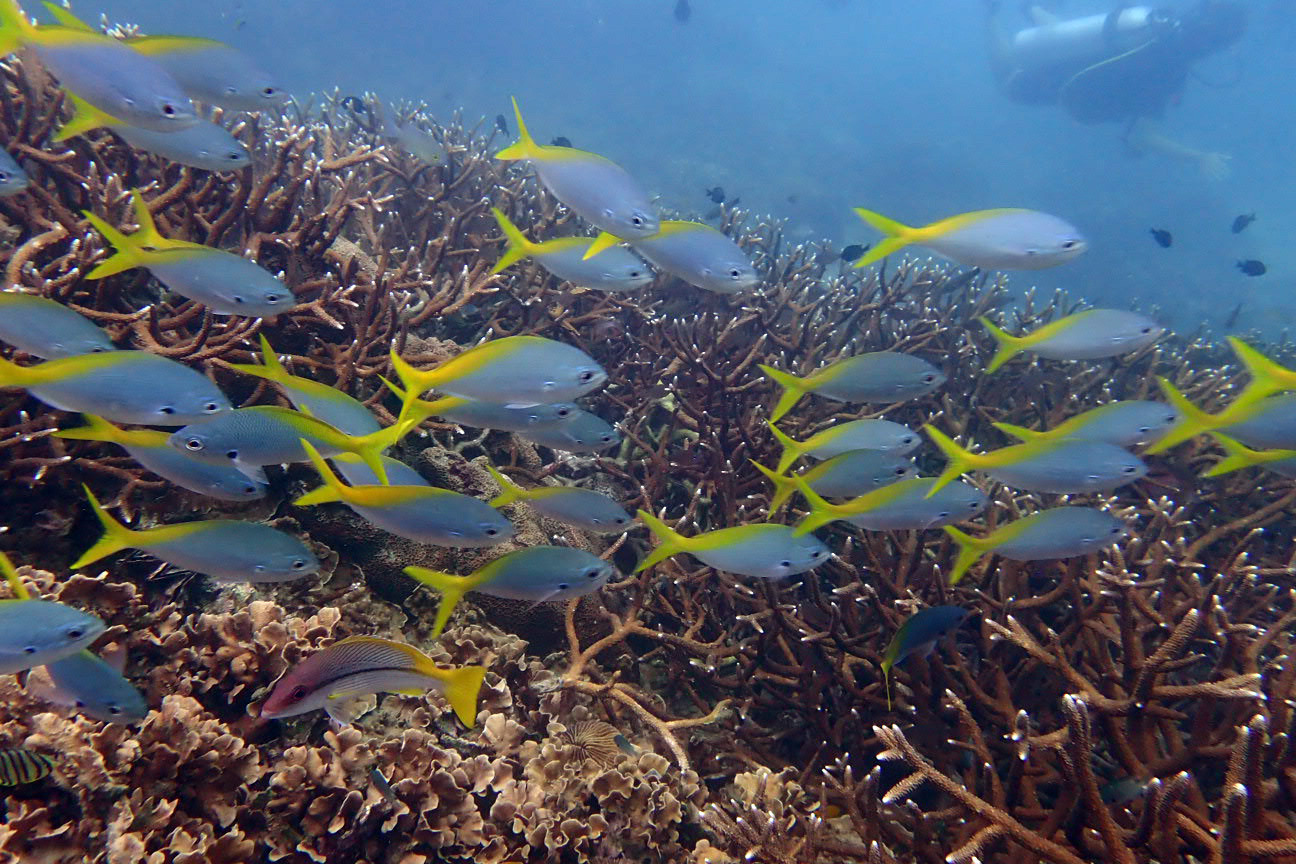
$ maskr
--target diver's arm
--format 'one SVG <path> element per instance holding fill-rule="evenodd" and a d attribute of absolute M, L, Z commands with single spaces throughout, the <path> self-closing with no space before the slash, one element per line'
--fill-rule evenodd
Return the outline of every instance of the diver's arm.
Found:
<path fill-rule="evenodd" d="M 1152 152 L 1178 159 L 1195 163 L 1204 176 L 1212 180 L 1221 180 L 1228 176 L 1230 170 L 1227 162 L 1232 158 L 1229 154 L 1200 150 L 1169 138 L 1157 130 L 1153 124 L 1145 118 L 1140 118 L 1132 126 L 1126 138 L 1127 145 L 1140 152 Z"/>

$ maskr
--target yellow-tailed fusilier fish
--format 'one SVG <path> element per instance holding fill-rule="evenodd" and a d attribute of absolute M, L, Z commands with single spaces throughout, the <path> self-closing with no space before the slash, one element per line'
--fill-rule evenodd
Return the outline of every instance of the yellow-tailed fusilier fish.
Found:
<path fill-rule="evenodd" d="M 1226 457 L 1201 474 L 1204 478 L 1218 476 L 1249 467 L 1260 467 L 1286 477 L 1296 477 L 1296 449 L 1282 448 L 1263 450 L 1251 449 L 1235 439 L 1213 431 L 1212 436 L 1222 445 L 1226 453 Z"/>
<path fill-rule="evenodd" d="M 829 503 L 801 477 L 794 477 L 793 482 L 810 506 L 810 512 L 796 527 L 794 534 L 800 537 L 834 521 L 844 521 L 866 530 L 882 531 L 901 530 L 924 530 L 966 520 L 980 513 L 988 504 L 988 498 L 973 486 L 962 482 L 949 485 L 934 492 L 935 478 L 912 478 L 879 488 L 840 504 Z"/>
<path fill-rule="evenodd" d="M 982 454 L 972 453 L 929 424 L 924 429 L 949 460 L 929 495 L 969 471 L 982 471 L 999 482 L 1019 490 L 1067 494 L 1085 492 L 1109 491 L 1145 476 L 1148 468 L 1139 458 L 1112 444 L 1101 441 L 1038 439 Z"/>
<path fill-rule="evenodd" d="M 371 434 L 382 428 L 378 420 L 365 405 L 337 388 L 311 379 L 293 375 L 283 366 L 264 333 L 259 334 L 262 364 L 229 364 L 231 368 L 278 384 L 294 407 L 328 424 L 349 435 L 360 436 Z"/>
<path fill-rule="evenodd" d="M 381 381 L 404 404 L 406 416 L 435 417 L 463 426 L 513 432 L 521 432 L 534 428 L 557 426 L 575 419 L 583 411 L 573 401 L 517 407 L 458 396 L 443 397 L 434 401 L 408 397 L 407 390 L 379 375 Z"/>
<path fill-rule="evenodd" d="M 969 569 L 980 557 L 991 552 L 1014 561 L 1032 561 L 1072 558 L 1096 552 L 1117 542 L 1127 534 L 1127 526 L 1123 521 L 1107 512 L 1084 507 L 1058 507 L 1037 512 L 1002 526 L 985 537 L 973 537 L 951 526 L 943 528 L 960 550 L 949 575 L 949 585 L 957 584 Z"/>
<path fill-rule="evenodd" d="M 513 105 L 521 140 L 496 154 L 496 158 L 503 160 L 525 160 L 532 164 L 540 181 L 558 200 L 595 227 L 622 237 L 636 239 L 651 236 L 657 232 L 660 224 L 646 193 L 637 181 L 619 165 L 599 155 L 574 148 L 540 145 L 531 137 L 514 98 Z"/>
<path fill-rule="evenodd" d="M 71 565 L 75 570 L 127 549 L 139 549 L 179 569 L 193 571 L 222 581 L 273 582 L 297 579 L 318 572 L 320 562 L 301 540 L 264 524 L 230 520 L 209 520 L 172 524 L 133 531 L 114 519 L 102 506 L 86 486 L 85 491 L 95 513 L 104 528 L 104 535 Z"/>
<path fill-rule="evenodd" d="M 467 592 L 475 591 L 499 597 L 536 603 L 563 600 L 591 593 L 603 587 L 617 572 L 612 565 L 586 551 L 563 546 L 531 546 L 507 554 L 486 564 L 470 575 L 460 576 L 414 566 L 406 567 L 404 572 L 442 595 L 438 607 L 432 638 L 440 635 L 458 603 Z"/>
<path fill-rule="evenodd" d="M 341 453 L 330 457 L 334 463 L 338 474 L 351 486 L 370 485 L 383 485 L 372 468 L 357 456 L 349 453 Z M 431 486 L 430 482 L 415 469 L 397 460 L 384 456 L 379 459 L 386 472 L 388 485 L 399 486 Z"/>
<path fill-rule="evenodd" d="M 312 655 L 289 669 L 275 684 L 261 711 L 261 717 L 268 719 L 288 717 L 322 709 L 338 724 L 346 725 L 355 718 L 356 697 L 386 692 L 418 696 L 429 690 L 441 693 L 464 725 L 472 728 L 476 721 L 478 697 L 487 668 L 480 666 L 441 668 L 430 657 L 409 645 L 375 637 L 361 636 L 342 640 Z"/>
<path fill-rule="evenodd" d="M 1296 389 L 1296 370 L 1284 367 L 1236 337 L 1228 337 L 1228 342 L 1252 379 L 1232 404 L 1241 407 L 1261 400 L 1276 393 Z"/>
<path fill-rule="evenodd" d="M 23 191 L 30 185 L 30 177 L 27 173 L 7 150 L 0 149 L 0 197 L 7 197 Z"/>
<path fill-rule="evenodd" d="M 591 490 L 566 486 L 542 486 L 527 490 L 514 483 L 488 464 L 488 470 L 501 488 L 501 494 L 488 502 L 491 507 L 501 507 L 523 501 L 538 513 L 564 523 L 597 533 L 618 533 L 628 528 L 634 519 L 619 504 L 604 494 Z"/>
<path fill-rule="evenodd" d="M 908 618 L 897 631 L 884 650 L 881 666 L 887 692 L 888 708 L 891 708 L 890 675 L 892 669 L 913 654 L 927 655 L 931 652 L 942 637 L 958 628 L 970 614 L 967 610 L 954 606 L 938 606 L 921 610 Z"/>
<path fill-rule="evenodd" d="M 189 242 L 164 238 L 157 230 L 147 206 L 137 189 L 131 193 L 139 229 L 131 235 L 125 235 L 99 217 L 87 211 L 82 213 L 91 223 L 116 249 L 116 253 L 90 271 L 86 278 L 99 279 L 139 267 L 144 267 L 170 290 L 202 304 L 216 314 L 270 317 L 289 309 L 295 304 L 291 291 L 273 274 L 238 254 Z"/>
<path fill-rule="evenodd" d="M 715 530 L 690 537 L 684 537 L 647 511 L 639 510 L 638 516 L 658 538 L 659 544 L 635 569 L 636 574 L 676 554 L 688 553 L 709 567 L 725 572 L 756 578 L 777 580 L 808 571 L 826 562 L 830 556 L 828 548 L 815 537 L 798 535 L 791 526 L 774 524 L 751 524 Z"/>
<path fill-rule="evenodd" d="M 437 164 L 447 152 L 447 148 L 432 134 L 418 127 L 411 118 L 407 123 L 399 123 L 387 114 L 381 102 L 375 99 L 373 103 L 375 112 L 379 118 L 378 126 L 380 133 L 387 143 L 391 144 L 429 165 Z"/>
<path fill-rule="evenodd" d="M 392 350 L 391 361 L 406 390 L 406 402 L 432 389 L 458 396 L 517 407 L 570 401 L 598 388 L 607 380 L 607 374 L 595 360 L 579 348 L 547 338 L 527 335 L 493 339 L 469 349 L 429 370 L 417 370 Z"/>
<path fill-rule="evenodd" d="M 855 208 L 855 214 L 887 236 L 854 263 L 854 267 L 863 267 L 910 245 L 918 245 L 960 264 L 992 270 L 1042 269 L 1060 265 L 1082 254 L 1087 248 L 1087 242 L 1077 229 L 1056 216 L 1026 209 L 1006 208 L 968 212 L 916 228 L 907 226 L 865 208 Z"/>
<path fill-rule="evenodd" d="M 0 0 L 0 55 L 7 55 L 22 46 L 30 46 L 61 86 L 76 93 L 99 109 L 134 125 L 159 131 L 177 131 L 198 121 L 198 116 L 179 84 L 165 68 L 127 45 L 105 34 L 93 30 L 59 25 L 33 26 L 15 0 Z"/>
<path fill-rule="evenodd" d="M 389 532 L 421 543 L 462 548 L 491 546 L 503 542 L 514 535 L 514 526 L 487 503 L 451 490 L 422 485 L 344 485 L 310 443 L 302 440 L 302 446 L 325 485 L 298 498 L 294 503 L 298 506 L 343 502 L 364 519 Z"/>
<path fill-rule="evenodd" d="M 0 551 L 0 571 L 9 585 L 14 598 L 0 600 L 0 674 L 11 674 L 56 661 L 84 649 L 102 634 L 106 628 L 104 622 L 95 616 L 58 602 L 33 598 L 21 581 L 12 562 L 4 553 Z"/>
<path fill-rule="evenodd" d="M 75 710 L 100 721 L 110 723 L 129 723 L 143 720 L 149 709 L 143 696 L 123 675 L 127 651 L 121 649 L 106 660 L 87 650 L 82 650 L 64 658 L 45 665 L 44 669 L 33 672 L 26 684 L 28 692 L 57 705 Z"/>
<path fill-rule="evenodd" d="M 836 401 L 875 403 L 897 403 L 924 396 L 939 387 L 947 379 L 943 373 L 926 361 L 916 356 L 892 352 L 875 352 L 848 357 L 837 361 L 805 377 L 798 377 L 766 365 L 760 365 L 759 369 L 785 389 L 769 418 L 776 423 L 808 392 Z"/>
<path fill-rule="evenodd" d="M 0 787 L 10 787 L 31 784 L 43 779 L 52 773 L 54 766 L 53 760 L 41 753 L 24 748 L 1 748 L 0 753 Z"/>
<path fill-rule="evenodd" d="M 254 406 L 232 410 L 210 422 L 187 426 L 173 433 L 168 440 L 170 445 L 202 461 L 218 464 L 232 464 L 253 479 L 264 477 L 262 466 L 309 461 L 301 440 L 307 440 L 321 453 L 330 457 L 340 453 L 351 453 L 361 458 L 383 483 L 387 482 L 386 470 L 380 458 L 382 452 L 397 443 L 420 419 L 415 417 L 364 436 L 351 436 L 317 418 L 277 406 Z"/>
<path fill-rule="evenodd" d="M 864 419 L 834 425 L 803 441 L 794 441 L 770 422 L 769 428 L 783 450 L 775 472 L 783 475 L 796 460 L 805 455 L 826 459 L 854 450 L 876 450 L 902 455 L 910 452 L 920 445 L 919 436 L 906 426 L 882 419 Z"/>
<path fill-rule="evenodd" d="M 584 258 L 593 261 L 622 241 L 630 242 L 635 250 L 659 270 L 671 274 L 696 287 L 722 294 L 735 294 L 755 287 L 759 282 L 759 275 L 742 249 L 724 233 L 706 224 L 687 221 L 670 220 L 661 222 L 658 232 L 646 237 L 631 237 L 605 231 L 584 251 Z"/>
<path fill-rule="evenodd" d="M 491 272 L 497 273 L 525 258 L 532 258 L 555 277 L 581 287 L 617 292 L 637 290 L 650 284 L 654 277 L 652 270 L 641 260 L 627 250 L 617 247 L 611 248 L 586 261 L 585 253 L 595 240 L 588 237 L 566 237 L 535 243 L 527 239 L 517 227 L 497 208 L 491 209 L 508 241 L 508 247 Z"/>
<path fill-rule="evenodd" d="M 44 359 L 54 359 L 116 350 L 108 334 L 88 319 L 60 303 L 44 297 L 13 291 L 0 291 L 0 340 L 12 345 L 22 352 Z"/>
<path fill-rule="evenodd" d="M 140 53 L 153 59 L 170 73 L 188 96 L 199 101 L 233 110 L 256 111 L 274 107 L 288 100 L 288 94 L 248 56 L 234 47 L 216 40 L 198 37 L 167 35 L 144 35 L 125 38 L 125 43 Z M 66 8 L 45 0 L 45 6 L 63 26 L 91 31 L 91 27 Z"/>
<path fill-rule="evenodd" d="M 150 429 L 122 429 L 95 415 L 84 414 L 85 426 L 58 430 L 54 436 L 66 439 L 97 441 L 118 444 L 142 466 L 172 483 L 194 492 L 221 500 L 240 501 L 254 500 L 264 497 L 266 489 L 265 481 L 252 479 L 231 464 L 199 461 L 169 444 L 169 433 Z"/>
<path fill-rule="evenodd" d="M 996 428 L 1023 441 L 1043 439 L 1056 440 L 1067 438 L 1079 440 L 1102 441 L 1121 447 L 1130 447 L 1152 443 L 1171 429 L 1181 418 L 1181 412 L 1173 406 L 1160 402 L 1141 400 L 1124 400 L 1103 405 L 1067 419 L 1059 425 L 1044 431 L 1033 430 L 1007 423 L 994 423 Z"/>
<path fill-rule="evenodd" d="M 874 450 L 852 450 L 829 459 L 801 472 L 798 476 L 817 493 L 825 497 L 851 498 L 868 493 L 878 488 L 917 476 L 917 468 L 910 459 L 898 454 Z M 797 489 L 794 477 L 777 473 L 753 460 L 752 464 L 774 483 L 775 492 L 770 501 L 770 512 L 776 510 Z"/>
<path fill-rule="evenodd" d="M 107 351 L 60 358 L 31 366 L 19 366 L 0 357 L 0 387 L 22 387 L 38 400 L 61 410 L 97 414 L 118 423 L 171 426 L 208 420 L 232 410 L 228 399 L 208 378 L 179 362 L 143 351 Z"/>
<path fill-rule="evenodd" d="M 1147 451 L 1150 455 L 1160 453 L 1196 435 L 1208 432 L 1221 431 L 1249 446 L 1259 448 L 1296 448 L 1296 393 L 1244 401 L 1240 397 L 1216 414 L 1208 414 L 1190 401 L 1167 379 L 1159 377 L 1158 381 L 1168 400 L 1182 415 L 1182 419 Z"/>
<path fill-rule="evenodd" d="M 1155 343 L 1166 331 L 1153 320 L 1137 313 L 1112 309 L 1090 309 L 1050 322 L 1023 336 L 1011 336 L 984 316 L 979 319 L 997 343 L 998 350 L 985 370 L 987 374 L 994 372 L 1018 354 L 1027 351 L 1048 359 L 1068 361 L 1102 359 L 1136 351 Z"/>
<path fill-rule="evenodd" d="M 223 171 L 238 170 L 251 164 L 251 157 L 244 145 L 225 129 L 210 121 L 201 119 L 196 123 L 176 132 L 160 132 L 132 126 L 96 108 L 69 91 L 68 95 L 74 110 L 72 117 L 57 131 L 52 140 L 58 142 L 101 128 L 109 129 L 133 148 L 160 156 L 170 161 L 210 171 Z"/>
<path fill-rule="evenodd" d="M 617 429 L 598 416 L 582 409 L 578 409 L 571 417 L 557 424 L 538 424 L 515 433 L 520 437 L 535 444 L 564 452 L 585 453 L 601 452 L 621 443 L 621 436 Z"/>

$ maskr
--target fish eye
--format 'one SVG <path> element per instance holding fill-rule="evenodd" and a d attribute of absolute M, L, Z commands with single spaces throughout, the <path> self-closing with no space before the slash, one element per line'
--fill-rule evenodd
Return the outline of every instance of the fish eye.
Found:
<path fill-rule="evenodd" d="M 905 436 L 901 439 L 901 443 L 906 445 L 914 443 L 915 438 L 914 440 L 913 436 Z"/>
<path fill-rule="evenodd" d="M 783 569 L 789 569 L 792 565 L 792 561 L 784 560 L 779 562 L 779 567 Z"/>
<path fill-rule="evenodd" d="M 601 436 L 600 440 L 604 443 L 612 443 L 614 440 L 613 436 L 604 434 L 606 435 Z"/>
<path fill-rule="evenodd" d="M 1112 535 L 1118 535 L 1122 533 L 1123 529 L 1118 526 L 1114 526 L 1111 530 Z"/>
<path fill-rule="evenodd" d="M 1071 249 L 1077 247 L 1077 241 L 1073 240 L 1067 240 L 1062 243 L 1062 249 Z"/>
<path fill-rule="evenodd" d="M 250 484 L 243 487 L 243 492 L 250 495 L 255 494 L 258 490 L 256 486 Z"/>
<path fill-rule="evenodd" d="M 940 511 L 937 515 L 937 519 L 946 519 L 951 515 L 950 511 Z"/>
<path fill-rule="evenodd" d="M 816 549 L 811 552 L 811 558 L 816 558 L 821 557 L 822 551 Z"/>
<path fill-rule="evenodd" d="M 494 537 L 499 533 L 497 529 L 488 527 L 483 531 L 487 536 Z"/>
<path fill-rule="evenodd" d="M 898 476 L 902 476 L 908 473 L 908 469 L 902 466 L 895 469 L 895 474 Z"/>
<path fill-rule="evenodd" d="M 620 525 L 626 524 L 627 520 L 625 517 L 618 517 L 612 521 L 615 523 L 613 524 Z"/>
<path fill-rule="evenodd" d="M 257 564 L 252 568 L 257 572 L 263 572 L 267 569 L 264 564 Z"/>
<path fill-rule="evenodd" d="M 556 411 L 556 416 L 560 418 L 565 418 L 571 415 L 571 409 L 567 408 L 561 408 Z"/>
<path fill-rule="evenodd" d="M 165 103 L 160 107 L 163 114 L 169 117 L 175 116 L 177 112 L 177 108 L 169 103 Z"/>
<path fill-rule="evenodd" d="M 632 224 L 638 227 L 643 225 L 643 220 L 641 216 L 637 215 L 632 215 L 630 220 Z"/>
<path fill-rule="evenodd" d="M 299 558 L 293 560 L 291 564 L 292 569 L 297 570 L 303 569 L 307 566 L 307 562 L 304 560 Z"/>
<path fill-rule="evenodd" d="M 115 716 L 121 714 L 121 709 L 115 705 L 110 705 L 108 710 L 110 714 Z"/>
<path fill-rule="evenodd" d="M 1175 423 L 1177 420 L 1177 415 L 1169 415 L 1165 418 L 1165 422 L 1171 424 Z"/>
<path fill-rule="evenodd" d="M 197 438 L 190 438 L 185 441 L 185 448 L 191 451 L 200 451 L 204 449 L 204 445 L 201 439 Z"/>
<path fill-rule="evenodd" d="M 1122 470 L 1123 473 L 1128 475 L 1132 474 L 1137 473 L 1137 466 L 1125 466 Z"/>
<path fill-rule="evenodd" d="M 242 157 L 241 153 L 231 151 L 226 153 L 226 158 L 232 161 L 240 161 Z"/>
<path fill-rule="evenodd" d="M 585 370 L 580 373 L 579 378 L 580 382 L 585 383 L 592 381 L 596 374 L 591 370 Z"/>
<path fill-rule="evenodd" d="M 307 690 L 305 686 L 299 685 L 292 689 L 289 695 L 292 700 L 297 701 L 305 698 L 307 694 Z"/>
<path fill-rule="evenodd" d="M 81 638 L 84 634 L 84 630 L 80 628 L 73 628 L 67 631 L 67 636 L 73 639 L 77 639 Z"/>
<path fill-rule="evenodd" d="M 38 649 L 34 646 L 26 646 L 23 650 L 25 654 L 30 655 L 36 654 Z"/>
<path fill-rule="evenodd" d="M 9 181 L 10 177 L 9 173 L 4 171 L 0 170 L 0 182 Z"/>
<path fill-rule="evenodd" d="M 570 586 L 568 583 L 560 583 L 556 586 L 559 591 L 565 591 L 569 590 Z"/>
<path fill-rule="evenodd" d="M 203 407 L 204 412 L 213 413 L 219 411 L 221 407 L 218 403 L 212 402 L 207 402 Z"/>
<path fill-rule="evenodd" d="M 933 383 L 936 379 L 936 375 L 929 373 L 924 375 L 922 379 L 923 383 Z"/>
<path fill-rule="evenodd" d="M 264 301 L 269 304 L 274 304 L 279 302 L 281 298 L 281 295 L 275 294 L 268 294 L 264 296 Z"/>
<path fill-rule="evenodd" d="M 74 706 L 79 709 L 86 707 L 86 703 L 79 699 L 74 700 Z"/>
<path fill-rule="evenodd" d="M 228 450 L 225 455 L 228 459 L 233 460 L 237 460 L 239 456 L 239 450 Z"/>
<path fill-rule="evenodd" d="M 89 353 L 102 353 L 107 351 L 107 349 L 100 347 L 94 347 L 89 350 L 88 354 Z"/>
<path fill-rule="evenodd" d="M 262 94 L 267 97 L 272 97 L 277 93 L 276 88 L 269 86 L 262 88 Z"/>
<path fill-rule="evenodd" d="M 1147 335 L 1153 332 L 1153 327 L 1144 327 L 1141 331 L 1142 334 Z"/>
<path fill-rule="evenodd" d="M 969 506 L 969 510 L 976 511 L 981 509 L 982 505 L 981 501 L 972 501 Z"/>
<path fill-rule="evenodd" d="M 1151 427 L 1147 426 L 1140 426 L 1137 431 L 1141 434 L 1146 434 L 1151 431 Z"/>
<path fill-rule="evenodd" d="M 732 268 L 729 272 L 730 277 L 736 279 L 742 277 L 742 271 L 737 268 Z"/>
<path fill-rule="evenodd" d="M 234 295 L 232 298 L 235 304 L 241 305 L 245 302 L 243 298 L 238 295 Z"/>
<path fill-rule="evenodd" d="M 592 579 L 597 579 L 602 571 L 601 572 L 601 568 L 590 568 L 586 574 L 587 578 Z"/>
<path fill-rule="evenodd" d="M 630 278 L 637 278 L 641 275 L 640 271 L 636 270 L 632 270 L 628 274 Z"/>
<path fill-rule="evenodd" d="M 158 408 L 158 413 L 167 416 L 173 415 L 175 411 L 174 407 L 170 406 L 162 406 Z"/>

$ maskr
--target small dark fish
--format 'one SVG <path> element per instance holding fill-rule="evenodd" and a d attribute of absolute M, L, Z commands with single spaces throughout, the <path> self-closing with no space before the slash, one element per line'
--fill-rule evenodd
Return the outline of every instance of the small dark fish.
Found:
<path fill-rule="evenodd" d="M 1127 804 L 1142 797 L 1147 792 L 1147 784 L 1133 777 L 1126 777 L 1108 783 L 1100 787 L 1099 792 L 1100 797 L 1103 803 L 1120 805 Z"/>
<path fill-rule="evenodd" d="M 571 140 L 564 136 L 558 136 L 552 139 L 551 144 L 553 146 L 565 147 L 570 148 L 573 146 Z"/>
<path fill-rule="evenodd" d="M 674 17 L 676 21 L 682 24 L 687 22 L 691 16 L 691 7 L 688 0 L 677 0 L 674 10 Z"/>
<path fill-rule="evenodd" d="M 1234 219 L 1231 227 L 1232 233 L 1239 234 L 1249 226 L 1256 218 L 1256 214 L 1253 212 L 1248 214 L 1241 214 Z"/>
<path fill-rule="evenodd" d="M 503 135 L 507 136 L 511 135 L 507 120 L 502 112 L 495 117 L 495 126 Z"/>
<path fill-rule="evenodd" d="M 851 244 L 844 248 L 841 253 L 841 259 L 849 263 L 855 261 L 861 257 L 870 247 L 869 245 Z"/>
<path fill-rule="evenodd" d="M 705 194 L 713 203 L 722 204 L 725 200 L 725 193 L 721 185 L 705 190 Z"/>
<path fill-rule="evenodd" d="M 1150 233 L 1157 244 L 1163 248 L 1168 248 L 1172 246 L 1173 241 L 1172 234 L 1168 231 L 1163 229 L 1151 228 Z"/>
<path fill-rule="evenodd" d="M 50 774 L 54 766 L 53 760 L 40 753 L 23 748 L 0 749 L 0 787 L 24 785 L 37 782 Z"/>
<path fill-rule="evenodd" d="M 383 796 L 392 804 L 398 804 L 399 800 L 394 791 L 387 777 L 376 767 L 370 770 L 370 779 Z"/>
<path fill-rule="evenodd" d="M 1238 269 L 1246 275 L 1254 277 L 1263 275 L 1268 271 L 1264 263 L 1255 259 L 1248 259 L 1235 262 Z"/>
<path fill-rule="evenodd" d="M 1226 329 L 1231 329 L 1235 327 L 1243 308 L 1244 301 L 1240 301 L 1234 308 L 1227 318 L 1224 325 Z"/>

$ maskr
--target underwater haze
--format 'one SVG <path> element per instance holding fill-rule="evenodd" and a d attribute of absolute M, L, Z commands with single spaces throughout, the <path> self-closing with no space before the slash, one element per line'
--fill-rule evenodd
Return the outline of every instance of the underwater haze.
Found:
<path fill-rule="evenodd" d="M 1201 323 L 1218 330 L 1241 302 L 1234 326 L 1277 335 L 1293 311 L 1296 165 L 1292 158 L 1291 82 L 1296 75 L 1296 9 L 1278 0 L 1244 0 L 1248 21 L 1242 39 L 1196 64 L 1182 93 L 1165 112 L 1160 131 L 1192 148 L 1228 154 L 1228 176 L 1209 180 L 1193 164 L 1151 153 L 1140 155 L 1124 142 L 1122 123 L 1081 125 L 1054 106 L 1019 106 L 1005 97 L 991 74 L 986 5 L 982 0 L 825 0 L 755 4 L 738 0 L 690 0 L 687 21 L 676 20 L 674 0 L 502 0 L 492 3 L 419 2 L 415 0 L 189 4 L 110 0 L 103 7 L 111 20 L 138 22 L 146 32 L 198 32 L 230 42 L 272 62 L 288 88 L 301 95 L 332 89 L 426 103 L 439 119 L 462 107 L 467 121 L 510 114 L 508 97 L 516 95 L 539 142 L 564 135 L 578 147 L 607 155 L 630 169 L 667 208 L 689 216 L 708 212 L 703 190 L 718 185 L 745 207 L 786 219 L 788 237 L 847 245 L 877 239 L 849 210 L 864 206 L 914 225 L 985 207 L 1020 206 L 1058 214 L 1082 229 L 1091 251 L 1065 269 L 1014 277 L 1013 287 L 1064 288 L 1093 302 L 1156 308 L 1166 324 L 1189 331 Z M 1061 0 L 1043 5 L 1065 18 L 1110 11 L 1117 3 Z M 1030 24 L 1016 0 L 1004 0 L 1000 14 L 1005 26 Z M 1237 260 L 1261 259 L 1269 272 L 1253 279 L 1238 270 Z M 1240 236 L 1228 230 L 1235 215 L 1253 212 L 1259 219 Z M 1171 231 L 1174 246 L 1163 250 L 1148 235 L 1152 227 Z M 1187 0 L 1150 5 L 1182 12 L 1198 4 Z"/>

